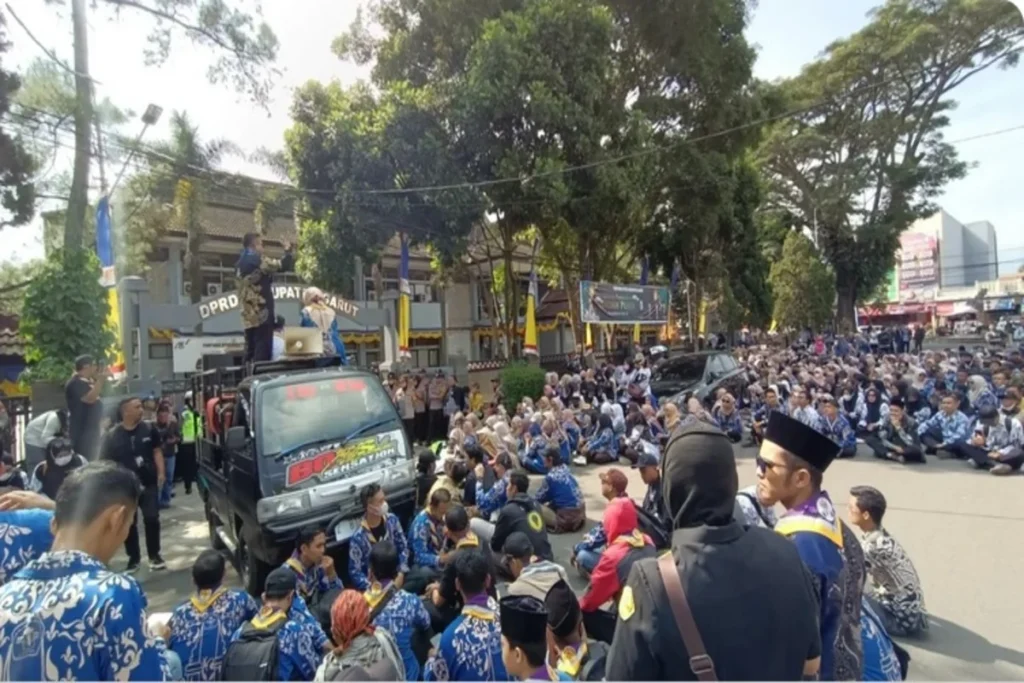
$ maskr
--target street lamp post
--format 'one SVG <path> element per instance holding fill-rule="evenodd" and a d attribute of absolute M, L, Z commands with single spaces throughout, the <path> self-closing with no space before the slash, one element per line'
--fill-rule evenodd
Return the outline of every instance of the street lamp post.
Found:
<path fill-rule="evenodd" d="M 158 122 L 162 114 L 162 108 L 154 104 L 149 104 L 146 109 L 141 118 L 143 126 L 136 138 L 133 146 L 128 152 L 128 154 L 114 182 L 109 191 L 108 196 L 112 195 L 118 185 L 135 153 L 135 149 L 137 148 L 148 128 Z"/>

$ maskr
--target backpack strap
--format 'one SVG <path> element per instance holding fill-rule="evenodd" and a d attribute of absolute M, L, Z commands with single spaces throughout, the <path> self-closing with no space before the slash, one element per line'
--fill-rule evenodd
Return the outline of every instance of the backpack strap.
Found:
<path fill-rule="evenodd" d="M 712 682 L 718 681 L 713 660 L 708 655 L 698 628 L 691 611 L 679 573 L 671 553 L 665 553 L 658 561 L 658 567 L 677 626 L 689 656 L 690 669 L 699 681 Z"/>

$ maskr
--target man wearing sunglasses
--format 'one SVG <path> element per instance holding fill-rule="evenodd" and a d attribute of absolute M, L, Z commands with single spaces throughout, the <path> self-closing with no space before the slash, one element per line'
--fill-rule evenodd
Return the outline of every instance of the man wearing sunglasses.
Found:
<path fill-rule="evenodd" d="M 813 427 L 774 411 L 769 417 L 760 451 L 757 457 L 758 500 L 767 507 L 780 502 L 786 510 L 775 526 L 776 531 L 792 540 L 813 577 L 820 598 L 820 624 L 822 649 L 820 680 L 862 680 L 863 656 L 860 638 L 860 609 L 866 570 L 863 552 L 853 532 L 841 522 L 827 493 L 822 488 L 824 472 L 839 453 L 839 446 Z"/>

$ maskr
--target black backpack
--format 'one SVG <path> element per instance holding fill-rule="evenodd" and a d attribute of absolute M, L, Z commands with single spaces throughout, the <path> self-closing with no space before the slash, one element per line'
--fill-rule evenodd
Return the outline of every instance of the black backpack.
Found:
<path fill-rule="evenodd" d="M 278 633 L 288 621 L 283 615 L 273 623 L 264 628 L 257 627 L 251 621 L 244 624 L 239 639 L 231 643 L 226 650 L 223 662 L 221 681 L 269 681 L 276 680 L 278 675 L 278 656 L 279 652 Z"/>
<path fill-rule="evenodd" d="M 671 534 L 662 522 L 634 502 L 634 506 L 637 514 L 637 528 L 643 533 L 650 537 L 656 549 L 661 550 L 669 548 L 671 540 Z"/>

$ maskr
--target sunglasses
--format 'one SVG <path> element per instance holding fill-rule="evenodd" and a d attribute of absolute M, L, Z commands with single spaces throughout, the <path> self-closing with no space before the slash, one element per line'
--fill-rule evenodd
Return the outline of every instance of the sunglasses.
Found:
<path fill-rule="evenodd" d="M 769 470 L 785 469 L 786 465 L 769 461 L 765 459 L 758 453 L 755 457 L 755 464 L 758 474 L 763 475 Z"/>

